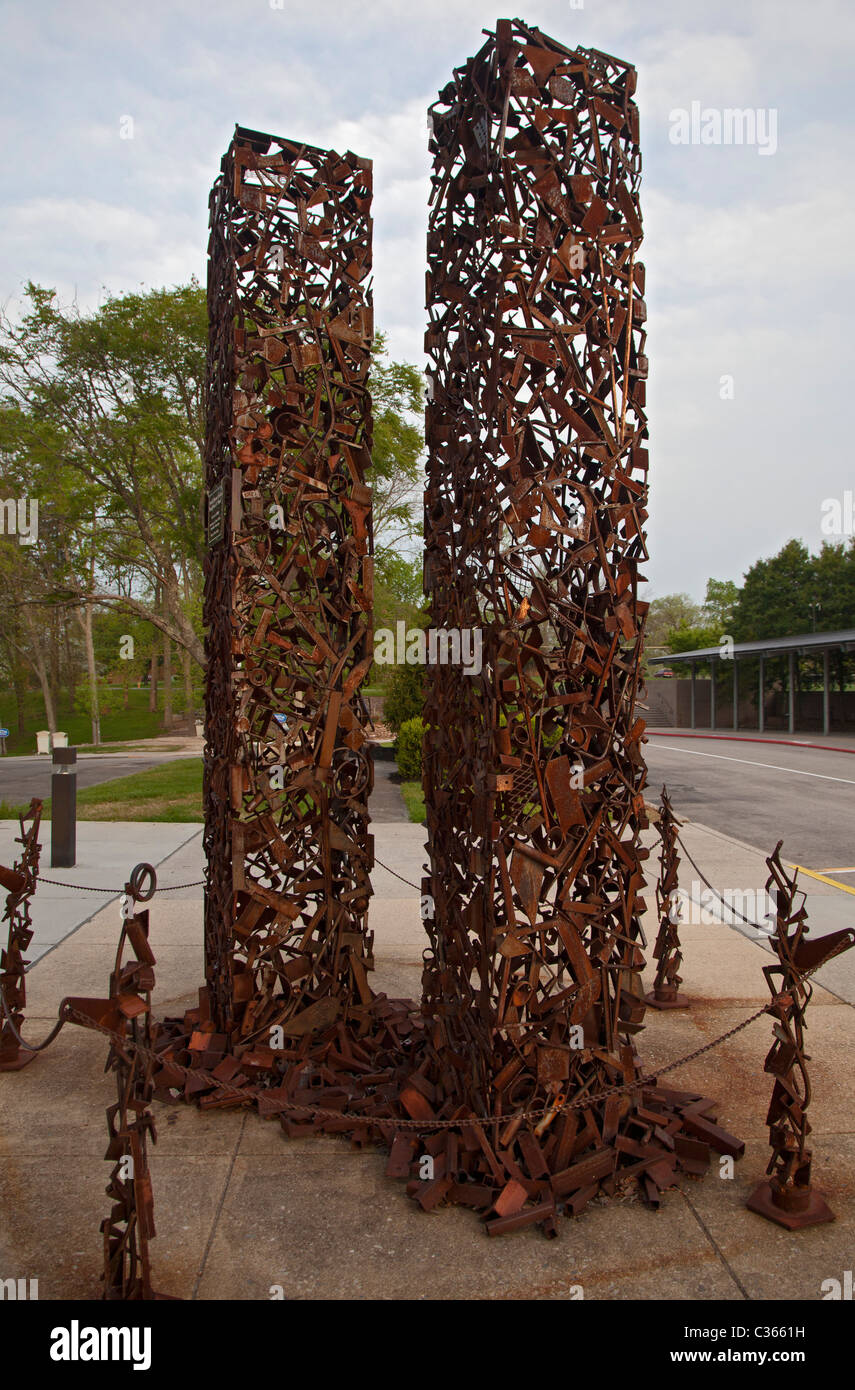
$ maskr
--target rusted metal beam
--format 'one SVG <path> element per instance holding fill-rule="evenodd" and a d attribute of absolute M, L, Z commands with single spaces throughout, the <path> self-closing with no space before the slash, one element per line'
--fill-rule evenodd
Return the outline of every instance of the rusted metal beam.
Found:
<path fill-rule="evenodd" d="M 101 1223 L 104 1249 L 103 1298 L 109 1301 L 129 1301 L 165 1298 L 152 1288 L 149 1242 L 155 1237 L 153 1192 L 147 1152 L 148 1141 L 157 1142 L 152 1105 L 158 1026 L 152 1018 L 151 997 L 155 982 L 154 967 L 156 960 L 149 943 L 149 915 L 145 909 L 124 917 L 107 998 L 66 997 L 60 1006 L 59 1019 L 110 1034 L 107 1070 L 116 1074 L 117 1101 L 106 1109 L 109 1142 L 105 1157 L 114 1163 L 106 1193 L 112 1200 L 110 1215 Z M 126 902 L 135 908 L 134 885 L 139 882 L 137 869 L 126 887 Z"/>
<path fill-rule="evenodd" d="M 656 887 L 656 899 L 659 927 L 653 954 L 657 967 L 653 988 L 645 997 L 646 1004 L 658 1010 L 688 1007 L 688 1000 L 678 992 L 681 978 L 678 973 L 682 960 L 679 932 L 679 900 L 676 894 L 680 859 L 676 849 L 680 823 L 674 813 L 666 787 L 663 786 L 656 822 L 661 836 L 659 876 Z"/>
<path fill-rule="evenodd" d="M 0 1072 L 20 1070 L 34 1060 L 37 1052 L 22 1048 L 12 1028 L 20 1034 L 24 1022 L 26 1002 L 26 953 L 33 936 L 30 901 L 37 887 L 41 847 L 38 841 L 43 801 L 33 798 L 28 809 L 20 819 L 20 835 L 16 840 L 23 848 L 12 869 L 0 865 L 0 885 L 7 893 L 3 921 L 9 924 L 6 948 L 0 954 L 0 988 L 5 1006 L 0 1017 Z"/>

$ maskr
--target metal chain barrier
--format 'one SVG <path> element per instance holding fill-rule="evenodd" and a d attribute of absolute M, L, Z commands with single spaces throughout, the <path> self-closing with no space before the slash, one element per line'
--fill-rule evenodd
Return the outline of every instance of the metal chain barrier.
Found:
<path fill-rule="evenodd" d="M 156 870 L 149 863 L 139 863 L 132 870 L 128 881 L 121 890 L 94 890 L 99 891 L 109 891 L 122 894 L 122 915 L 124 921 L 132 916 L 137 904 L 150 902 L 158 888 Z M 4 990 L 0 987 L 0 1005 L 8 1030 L 22 1049 L 32 1054 L 45 1050 L 56 1038 L 69 1018 L 61 1017 L 46 1038 L 38 1045 L 30 1044 L 23 1039 L 8 1005 Z M 38 882 L 57 882 L 39 877 Z M 60 884 L 58 886 L 75 887 L 79 886 Z M 33 968 L 29 965 L 26 972 Z"/>
<path fill-rule="evenodd" d="M 66 1020 L 60 1019 L 48 1035 L 40 1044 L 36 1045 L 26 1042 L 20 1034 L 6 1000 L 4 991 L 0 988 L 0 1005 L 8 1030 L 21 1048 L 30 1053 L 37 1053 L 45 1050 L 56 1037 L 62 1029 Z"/>
<path fill-rule="evenodd" d="M 570 1102 L 559 1097 L 552 1105 L 519 1112 L 520 1120 L 535 1119 L 588 1106 L 597 1101 L 656 1084 L 660 1078 L 692 1062 L 735 1036 L 778 1005 L 786 992 L 781 990 L 772 1000 L 735 1026 L 692 1052 L 632 1081 L 584 1094 Z M 472 1116 L 449 1120 L 402 1120 L 392 1117 L 373 1117 L 360 1113 L 314 1107 L 298 1102 L 277 1101 L 277 1107 L 297 1114 L 306 1114 L 324 1118 L 345 1119 L 403 1130 L 425 1131 L 454 1127 L 489 1124 L 508 1119 L 508 1115 Z M 71 1008 L 66 1008 L 52 1031 L 42 1043 L 36 1046 L 25 1042 L 11 1020 L 6 1002 L 0 990 L 0 1001 L 7 1024 L 20 1045 L 30 1052 L 43 1051 L 56 1037 L 66 1022 L 77 1022 L 133 1047 L 156 1062 L 162 1061 L 157 1053 L 138 1044 L 131 1044 L 110 1029 L 94 1023 Z M 259 1092 L 247 1093 L 245 1088 L 236 1087 L 199 1068 L 186 1067 L 170 1059 L 170 1070 L 206 1083 L 212 1087 L 245 1103 L 255 1100 Z M 133 883 L 140 895 L 139 901 L 150 901 L 156 891 L 171 891 L 158 885 L 155 877 L 149 892 L 143 896 L 134 876 L 139 870 L 151 868 L 147 865 L 138 865 L 125 889 L 114 891 L 124 893 Z M 805 981 L 845 948 L 838 946 L 802 975 Z M 702 873 L 678 835 L 678 840 L 693 866 L 711 891 L 716 892 Z M 376 858 L 378 864 L 410 887 L 419 888 Z M 171 887 L 194 887 L 200 884 L 171 885 Z"/>
<path fill-rule="evenodd" d="M 108 893 L 114 896 L 124 894 L 127 889 L 104 886 L 80 885 L 41 877 L 38 882 L 75 890 L 98 893 Z M 197 881 L 173 885 L 158 885 L 158 892 L 166 892 L 195 887 L 205 886 L 205 879 Z"/>
<path fill-rule="evenodd" d="M 54 880 L 41 876 L 38 882 L 75 890 L 99 893 L 109 893 L 115 896 L 125 892 L 125 888 L 116 888 L 105 886 L 81 885 Z M 202 880 L 172 885 L 158 885 L 157 891 L 161 893 L 205 886 L 206 880 Z M 420 886 L 405 878 L 375 856 L 375 863 L 407 885 L 421 892 Z"/>
<path fill-rule="evenodd" d="M 374 862 L 388 872 L 401 881 L 409 886 L 414 888 L 421 894 L 421 887 L 401 875 L 384 863 L 375 855 Z"/>
<path fill-rule="evenodd" d="M 571 1101 L 558 1097 L 552 1105 L 503 1115 L 480 1115 L 443 1120 L 433 1119 L 427 1121 L 409 1120 L 315 1107 L 300 1102 L 277 1100 L 276 1109 L 323 1118 L 354 1120 L 373 1127 L 426 1132 L 438 1129 L 486 1125 L 516 1119 L 535 1119 L 586 1107 L 598 1101 L 656 1084 L 664 1076 L 690 1063 L 738 1034 L 780 1003 L 787 992 L 783 991 L 745 1020 L 690 1053 L 632 1081 L 584 1094 Z M 221 1093 L 233 1096 L 244 1103 L 253 1102 L 263 1093 L 234 1086 L 202 1069 L 187 1067 L 169 1058 L 169 1070 L 208 1084 Z M 91 1030 L 98 1031 L 160 1064 L 162 1060 L 158 1053 L 119 1035 L 114 1031 L 71 1008 L 64 1008 L 62 1022 L 79 1022 Z M 800 975 L 805 981 L 846 947 L 838 945 L 809 970 Z"/>

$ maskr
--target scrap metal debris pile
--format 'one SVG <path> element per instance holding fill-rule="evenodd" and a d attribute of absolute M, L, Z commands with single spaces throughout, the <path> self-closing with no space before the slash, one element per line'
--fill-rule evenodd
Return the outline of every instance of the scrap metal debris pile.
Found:
<path fill-rule="evenodd" d="M 370 164 L 239 127 L 212 195 L 209 288 L 211 338 L 206 478 L 210 551 L 206 584 L 209 673 L 207 701 L 205 983 L 198 1007 L 163 1031 L 156 1084 L 215 1107 L 251 1103 L 295 1133 L 321 1129 L 390 1144 L 389 1173 L 406 1179 L 423 1208 L 454 1200 L 476 1207 L 496 1234 L 535 1222 L 554 1235 L 556 1216 L 635 1180 L 652 1204 L 681 1168 L 702 1172 L 713 1149 L 736 1154 L 742 1147 L 712 1123 L 710 1100 L 642 1083 L 634 1037 L 642 1026 L 643 724 L 635 709 L 645 610 L 636 593 L 645 552 L 647 472 L 640 163 L 634 68 L 595 50 L 570 50 L 517 22 L 503 21 L 434 104 L 428 288 L 430 379 L 425 583 L 434 628 L 481 630 L 484 666 L 478 675 L 439 663 L 427 671 L 425 771 L 430 870 L 422 891 L 432 904 L 421 1008 L 372 993 L 371 970 L 368 714 L 359 690 L 371 662 L 372 558 L 370 494 Z"/>

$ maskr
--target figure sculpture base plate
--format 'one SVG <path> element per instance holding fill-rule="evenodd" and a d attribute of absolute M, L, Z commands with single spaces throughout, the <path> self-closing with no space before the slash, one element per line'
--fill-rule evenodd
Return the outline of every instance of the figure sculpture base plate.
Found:
<path fill-rule="evenodd" d="M 811 1190 L 809 1201 L 806 1207 L 800 1211 L 789 1211 L 779 1206 L 773 1201 L 771 1182 L 766 1179 L 759 1183 L 746 1203 L 748 1209 L 790 1230 L 797 1230 L 834 1221 L 835 1216 L 817 1190 Z"/>
<path fill-rule="evenodd" d="M 689 1001 L 685 995 L 677 994 L 671 999 L 657 998 L 653 990 L 644 996 L 646 1004 L 650 1007 L 660 1010 L 664 1010 L 690 1007 Z"/>

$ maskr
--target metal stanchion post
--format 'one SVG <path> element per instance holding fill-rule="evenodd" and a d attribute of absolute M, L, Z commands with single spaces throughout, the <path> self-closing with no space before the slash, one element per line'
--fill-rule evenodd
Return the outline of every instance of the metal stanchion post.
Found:
<path fill-rule="evenodd" d="M 51 867 L 73 867 L 76 863 L 76 748 L 55 748 L 53 750 L 53 764 L 51 794 L 52 817 L 51 826 Z"/>

